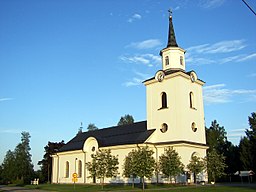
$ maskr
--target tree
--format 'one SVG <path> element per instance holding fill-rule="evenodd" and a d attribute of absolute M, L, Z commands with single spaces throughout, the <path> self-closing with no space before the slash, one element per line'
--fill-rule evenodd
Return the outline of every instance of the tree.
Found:
<path fill-rule="evenodd" d="M 194 174 L 194 183 L 196 183 L 196 178 L 197 174 L 198 174 L 203 171 L 205 167 L 205 163 L 204 160 L 201 159 L 201 158 L 194 155 L 193 155 L 191 159 L 189 165 L 188 163 L 187 167 L 190 171 L 191 172 Z"/>
<path fill-rule="evenodd" d="M 223 151 L 226 151 L 225 146 L 225 145 L 227 141 L 227 134 L 224 128 L 224 127 L 219 125 L 216 120 L 212 121 L 211 125 L 208 130 L 206 127 L 206 142 L 209 147 L 208 151 L 213 151 L 211 150 L 216 149 L 218 153 L 223 153 Z"/>
<path fill-rule="evenodd" d="M 138 149 L 134 150 L 133 151 L 133 167 L 135 175 L 139 176 L 142 180 L 143 186 L 143 192 L 145 188 L 145 186 L 144 178 L 151 178 L 153 174 L 155 165 L 155 160 L 152 155 L 155 153 L 147 147 L 139 147 Z"/>
<path fill-rule="evenodd" d="M 250 127 L 250 129 L 247 129 L 245 133 L 249 141 L 249 145 L 248 149 L 250 153 L 250 160 L 252 160 L 248 163 L 250 163 L 250 169 L 251 169 L 256 172 L 256 163 L 255 165 L 256 159 L 256 146 L 255 148 L 256 140 L 256 114 L 254 111 L 248 118 L 249 123 Z"/>
<path fill-rule="evenodd" d="M 41 170 L 42 178 L 40 178 L 41 182 L 48 182 L 48 184 L 51 180 L 52 172 L 52 160 L 51 155 L 55 153 L 65 144 L 63 140 L 60 142 L 51 142 L 49 141 L 47 145 L 44 148 L 45 153 L 42 160 L 40 161 L 38 161 L 38 165 L 42 166 L 41 167 Z"/>
<path fill-rule="evenodd" d="M 171 181 L 171 177 L 174 177 L 183 172 L 184 166 L 181 161 L 181 158 L 176 151 L 171 148 L 168 148 L 165 152 L 165 153 L 160 156 L 159 159 L 160 166 L 160 170 L 164 175 L 168 176 L 169 180 L 170 183 Z"/>
<path fill-rule="evenodd" d="M 215 149 L 218 154 L 222 154 L 225 158 L 225 164 L 230 166 L 225 166 L 225 171 L 226 175 L 230 175 L 237 171 L 236 169 L 241 166 L 240 165 L 239 158 L 237 158 L 238 152 L 238 148 L 233 145 L 232 143 L 227 140 L 227 134 L 224 127 L 219 125 L 216 120 L 214 120 L 208 130 L 206 127 L 206 137 L 207 145 L 209 146 L 208 153 L 209 153 Z"/>
<path fill-rule="evenodd" d="M 217 178 L 218 178 L 225 174 L 224 171 L 226 166 L 225 162 L 225 158 L 222 154 L 218 154 L 216 150 L 215 149 L 210 152 L 207 153 L 207 156 L 205 160 L 207 164 L 207 169 L 209 180 L 212 180 L 212 178 L 215 183 L 216 179 Z"/>
<path fill-rule="evenodd" d="M 242 137 L 244 138 L 241 138 L 239 146 L 239 155 L 241 163 L 241 166 L 242 170 L 250 170 L 251 162 L 252 160 L 250 150 L 250 142 L 248 138 L 246 137 Z"/>
<path fill-rule="evenodd" d="M 30 151 L 31 149 L 29 144 L 31 135 L 27 132 L 22 132 L 21 135 L 21 143 L 19 143 L 16 147 L 14 152 L 15 156 L 15 160 L 16 168 L 17 179 L 21 180 L 22 183 L 29 183 L 33 175 L 34 170 L 33 169 L 33 165 L 32 163 Z"/>
<path fill-rule="evenodd" d="M 15 157 L 14 152 L 13 152 L 10 150 L 8 150 L 6 154 L 1 167 L 2 167 L 1 176 L 3 179 L 3 183 L 7 184 L 16 179 L 15 168 L 16 168 L 15 161 Z"/>
<path fill-rule="evenodd" d="M 103 190 L 104 180 L 106 178 L 110 178 L 116 176 L 118 173 L 118 167 L 119 161 L 118 163 L 118 158 L 112 155 L 110 150 L 104 150 L 104 149 L 96 152 L 96 154 L 92 154 L 92 162 L 90 162 L 86 163 L 87 168 L 90 173 L 91 177 L 95 177 L 94 176 L 101 180 L 102 188 Z"/>
<path fill-rule="evenodd" d="M 88 125 L 87 130 L 90 131 L 98 130 L 98 128 L 95 124 L 91 123 L 89 124 Z"/>
<path fill-rule="evenodd" d="M 121 117 L 117 125 L 119 126 L 133 124 L 134 123 L 134 119 L 132 115 L 126 114 L 126 115 Z"/>
<path fill-rule="evenodd" d="M 132 177 L 133 185 L 132 183 L 132 188 L 134 188 L 134 178 L 138 177 L 137 176 L 135 170 L 134 161 L 135 155 L 134 151 L 130 151 L 132 152 L 129 152 L 127 156 L 125 158 L 123 168 L 123 175 L 128 178 Z"/>

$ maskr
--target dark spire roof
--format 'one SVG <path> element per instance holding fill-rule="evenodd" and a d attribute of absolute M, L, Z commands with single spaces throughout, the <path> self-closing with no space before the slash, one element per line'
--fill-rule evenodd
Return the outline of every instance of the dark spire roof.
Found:
<path fill-rule="evenodd" d="M 178 47 L 178 45 L 176 41 L 174 29 L 172 20 L 172 16 L 170 14 L 169 19 L 169 29 L 168 38 L 168 42 L 167 47 Z"/>

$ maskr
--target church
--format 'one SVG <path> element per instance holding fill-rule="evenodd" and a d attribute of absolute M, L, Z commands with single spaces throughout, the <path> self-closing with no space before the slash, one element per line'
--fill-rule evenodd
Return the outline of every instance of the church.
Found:
<path fill-rule="evenodd" d="M 112 155 L 118 156 L 119 163 L 118 176 L 114 178 L 106 178 L 105 182 L 110 183 L 130 183 L 131 179 L 123 177 L 123 166 L 124 160 L 128 153 L 139 146 L 147 146 L 154 151 L 154 157 L 157 162 L 167 147 L 172 147 L 179 155 L 186 171 L 186 166 L 194 155 L 202 158 L 206 156 L 206 151 L 208 148 L 206 144 L 202 88 L 204 81 L 200 80 L 195 71 L 186 71 L 185 50 L 178 46 L 175 36 L 172 18 L 170 14 L 169 21 L 168 42 L 166 47 L 159 52 L 162 59 L 162 69 L 156 72 L 154 77 L 148 79 L 143 82 L 146 87 L 146 106 L 147 120 L 127 125 L 110 127 L 78 134 L 52 156 L 52 183 L 73 183 L 72 178 L 72 173 L 77 173 L 77 183 L 99 183 L 100 181 L 95 178 L 90 178 L 89 172 L 86 168 L 85 163 L 91 161 L 91 155 L 100 149 L 110 149 Z M 193 179 L 193 175 L 186 173 L 177 180 L 179 182 L 188 182 Z M 161 174 L 152 178 L 147 182 L 164 182 L 168 180 Z M 207 180 L 207 175 L 202 172 L 200 180 Z"/>

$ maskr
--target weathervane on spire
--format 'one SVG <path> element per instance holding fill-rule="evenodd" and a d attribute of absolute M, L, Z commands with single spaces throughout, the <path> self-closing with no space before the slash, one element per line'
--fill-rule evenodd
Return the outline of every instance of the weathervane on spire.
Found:
<path fill-rule="evenodd" d="M 171 7 L 168 11 L 169 13 L 169 17 L 172 17 L 172 12 Z"/>

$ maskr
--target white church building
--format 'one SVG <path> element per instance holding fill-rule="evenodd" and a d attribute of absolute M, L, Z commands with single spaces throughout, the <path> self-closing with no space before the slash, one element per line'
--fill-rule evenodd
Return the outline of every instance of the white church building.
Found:
<path fill-rule="evenodd" d="M 139 146 L 147 146 L 154 151 L 154 158 L 157 162 L 167 147 L 173 147 L 181 158 L 182 163 L 186 166 L 194 155 L 204 158 L 206 154 L 207 147 L 206 142 L 202 88 L 204 81 L 200 80 L 195 71 L 186 71 L 185 50 L 178 46 L 176 41 L 171 14 L 169 20 L 169 24 L 168 41 L 167 46 L 160 51 L 160 55 L 162 59 L 162 69 L 156 72 L 154 77 L 148 79 L 143 82 L 146 87 L 146 104 L 147 120 L 128 125 L 120 126 L 115 126 L 82 133 L 77 135 L 52 156 L 52 183 L 73 183 L 72 178 L 72 174 L 76 172 L 78 176 L 77 183 L 99 183 L 100 181 L 94 178 L 89 178 L 90 175 L 84 163 L 91 161 L 91 155 L 100 149 L 110 149 L 112 155 L 118 156 L 119 162 L 118 176 L 114 178 L 106 178 L 105 182 L 118 183 L 126 183 L 131 181 L 131 179 L 123 177 L 123 166 L 124 160 L 128 153 Z M 193 179 L 193 175 L 186 174 L 180 177 L 180 181 L 185 182 Z M 157 177 L 159 182 L 165 182 L 166 180 L 163 175 L 151 178 L 148 182 L 156 182 Z M 206 175 L 202 172 L 200 180 L 207 180 Z"/>

